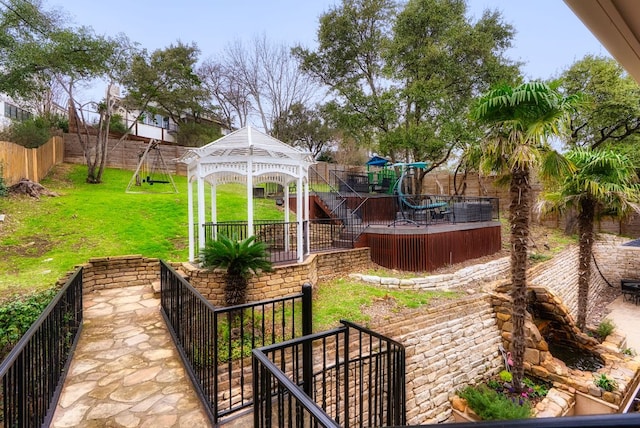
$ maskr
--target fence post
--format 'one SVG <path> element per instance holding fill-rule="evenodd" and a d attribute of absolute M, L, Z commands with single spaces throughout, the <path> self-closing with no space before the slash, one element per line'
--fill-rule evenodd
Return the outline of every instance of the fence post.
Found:
<path fill-rule="evenodd" d="M 312 347 L 312 342 L 309 340 L 305 340 L 302 345 L 303 381 L 303 390 L 307 396 L 312 397 L 313 368 Z M 312 334 L 312 287 L 310 283 L 305 283 L 302 288 L 302 334 L 305 336 Z"/>

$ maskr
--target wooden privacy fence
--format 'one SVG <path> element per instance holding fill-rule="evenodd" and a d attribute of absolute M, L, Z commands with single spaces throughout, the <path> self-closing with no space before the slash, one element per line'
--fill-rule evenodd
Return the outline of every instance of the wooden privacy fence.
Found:
<path fill-rule="evenodd" d="M 10 186 L 25 178 L 35 182 L 38 182 L 47 175 L 53 166 L 63 162 L 64 154 L 64 142 L 62 137 L 54 136 L 45 144 L 35 149 L 31 149 L 9 142 L 0 141 L 0 170 L 6 185 Z"/>

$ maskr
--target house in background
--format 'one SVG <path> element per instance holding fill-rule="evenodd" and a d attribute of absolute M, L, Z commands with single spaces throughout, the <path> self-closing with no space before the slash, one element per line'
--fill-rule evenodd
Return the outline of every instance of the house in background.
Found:
<path fill-rule="evenodd" d="M 145 112 L 140 116 L 137 110 L 130 111 L 122 107 L 118 107 L 117 114 L 121 116 L 127 129 L 131 126 L 130 136 L 146 139 L 154 139 L 160 142 L 173 143 L 178 143 L 176 136 L 178 132 L 179 126 L 171 117 L 164 115 Z M 229 134 L 232 130 L 220 121 L 212 117 L 198 117 L 197 120 L 213 127 L 218 127 L 222 136 Z M 111 96 L 116 98 L 121 99 L 120 89 L 113 86 Z M 185 122 L 194 121 L 197 119 L 185 113 L 181 117 Z"/>
<path fill-rule="evenodd" d="M 18 103 L 6 95 L 0 93 L 0 129 L 3 129 L 11 125 L 13 121 L 20 121 L 28 119 L 32 117 L 33 113 L 24 108 L 20 107 Z"/>

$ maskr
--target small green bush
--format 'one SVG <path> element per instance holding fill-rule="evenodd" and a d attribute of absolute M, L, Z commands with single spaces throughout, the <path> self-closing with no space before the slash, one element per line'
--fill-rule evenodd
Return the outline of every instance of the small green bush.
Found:
<path fill-rule="evenodd" d="M 611 320 L 605 319 L 601 321 L 596 330 L 597 335 L 601 338 L 605 338 L 611 334 L 615 328 L 615 325 Z"/>
<path fill-rule="evenodd" d="M 511 382 L 512 380 L 512 375 L 509 371 L 505 370 L 502 370 L 499 374 L 500 379 L 504 382 Z"/>
<path fill-rule="evenodd" d="M 21 296 L 0 305 L 0 360 L 2 360 L 11 349 L 38 318 L 57 292 L 55 289 L 51 289 L 25 296 Z"/>
<path fill-rule="evenodd" d="M 636 351 L 632 348 L 627 347 L 627 348 L 622 349 L 621 352 L 622 353 L 625 355 L 633 357 L 637 355 Z"/>
<path fill-rule="evenodd" d="M 115 132 L 121 133 L 123 134 L 127 132 L 127 128 L 126 124 L 125 124 L 122 116 L 118 114 L 113 114 L 110 119 L 109 128 L 110 131 Z"/>
<path fill-rule="evenodd" d="M 8 187 L 7 187 L 3 177 L 3 168 L 1 164 L 0 165 L 0 197 L 5 197 L 8 193 Z"/>
<path fill-rule="evenodd" d="M 51 124 L 45 118 L 37 117 L 18 122 L 14 122 L 9 129 L 8 134 L 9 141 L 27 148 L 36 148 L 46 143 L 51 137 Z"/>
<path fill-rule="evenodd" d="M 544 383 L 538 383 L 534 381 L 529 378 L 524 378 L 523 383 L 528 389 L 527 393 L 529 397 L 544 397 L 548 394 L 549 390 L 549 386 Z"/>
<path fill-rule="evenodd" d="M 466 400 L 470 408 L 483 420 L 505 420 L 529 418 L 531 415 L 531 405 L 529 401 L 523 398 L 519 399 L 517 403 L 507 397 L 483 385 L 476 387 L 467 387 L 458 394 Z"/>
<path fill-rule="evenodd" d="M 615 380 L 610 378 L 605 374 L 601 374 L 601 375 L 595 378 L 594 381 L 595 385 L 600 388 L 606 391 L 611 392 L 617 387 L 617 384 Z"/>
<path fill-rule="evenodd" d="M 177 142 L 183 146 L 196 147 L 202 146 L 216 140 L 222 136 L 218 127 L 194 122 L 187 123 L 183 123 L 179 124 L 177 134 Z"/>

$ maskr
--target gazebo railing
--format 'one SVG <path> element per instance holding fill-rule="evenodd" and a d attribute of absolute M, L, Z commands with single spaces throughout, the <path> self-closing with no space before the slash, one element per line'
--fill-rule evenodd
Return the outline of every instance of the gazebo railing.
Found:
<path fill-rule="evenodd" d="M 292 262 L 297 260 L 297 222 L 289 222 L 270 220 L 257 220 L 253 222 L 254 234 L 256 241 L 265 243 L 270 256 L 271 261 L 275 263 Z M 213 239 L 218 234 L 222 234 L 230 238 L 237 240 L 244 240 L 249 236 L 248 231 L 248 222 L 244 221 L 229 221 L 216 223 L 208 222 L 203 225 L 205 236 L 205 240 Z M 196 235 L 199 229 L 196 227 Z"/>

